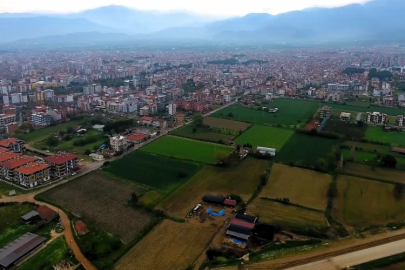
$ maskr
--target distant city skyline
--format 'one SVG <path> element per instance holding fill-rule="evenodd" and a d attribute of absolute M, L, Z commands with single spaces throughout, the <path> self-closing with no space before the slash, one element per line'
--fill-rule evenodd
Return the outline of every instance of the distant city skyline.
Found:
<path fill-rule="evenodd" d="M 220 16 L 224 17 L 241 16 L 251 13 L 269 13 L 274 15 L 290 11 L 299 10 L 314 7 L 335 7 L 342 6 L 354 3 L 365 3 L 373 0 L 291 0 L 275 1 L 253 0 L 241 2 L 225 0 L 220 1 L 216 0 L 210 0 L 191 2 L 188 0 L 174 0 L 170 1 L 164 0 L 152 0 L 135 2 L 131 0 L 88 0 L 84 1 L 80 0 L 61 1 L 47 0 L 0 0 L 0 12 L 21 13 L 31 12 L 36 13 L 71 13 L 99 7 L 111 5 L 120 5 L 140 10 L 167 12 L 174 11 L 183 11 L 211 16 Z"/>

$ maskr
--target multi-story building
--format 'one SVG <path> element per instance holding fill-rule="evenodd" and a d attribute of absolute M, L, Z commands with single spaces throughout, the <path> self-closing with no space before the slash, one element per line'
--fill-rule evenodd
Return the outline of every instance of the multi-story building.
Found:
<path fill-rule="evenodd" d="M 19 124 L 17 122 L 13 122 L 6 125 L 6 132 L 9 134 L 14 134 L 17 130 L 19 126 Z"/>
<path fill-rule="evenodd" d="M 348 91 L 349 89 L 349 85 L 345 84 L 339 84 L 329 83 L 327 87 L 328 89 L 328 91 Z"/>
<path fill-rule="evenodd" d="M 62 177 L 74 171 L 78 166 L 78 156 L 71 154 L 62 152 L 52 156 L 47 157 L 44 159 L 51 167 L 51 174 L 55 177 Z"/>
<path fill-rule="evenodd" d="M 16 138 L 9 138 L 0 141 L 0 147 L 4 148 L 12 152 L 18 153 L 22 153 L 24 150 L 24 141 Z"/>
<path fill-rule="evenodd" d="M 330 119 L 332 111 L 332 108 L 328 106 L 323 106 L 320 111 L 320 117 L 323 119 Z"/>
<path fill-rule="evenodd" d="M 44 163 L 31 163 L 15 169 L 14 174 L 14 182 L 15 182 L 23 186 L 31 188 L 44 183 L 51 179 L 51 169 L 49 165 Z"/>
<path fill-rule="evenodd" d="M 184 125 L 185 117 L 184 113 L 176 113 L 175 117 L 176 125 Z"/>
<path fill-rule="evenodd" d="M 385 114 L 378 112 L 367 112 L 365 115 L 365 122 L 369 124 L 382 125 L 386 123 L 387 119 L 387 114 Z"/>
<path fill-rule="evenodd" d="M 35 162 L 37 158 L 26 156 L 19 156 L 12 159 L 2 162 L 0 162 L 0 175 L 2 178 L 7 180 L 11 182 L 14 181 L 14 170 L 22 166 Z"/>
<path fill-rule="evenodd" d="M 124 136 L 118 135 L 110 138 L 110 142 L 111 148 L 117 152 L 119 151 L 123 151 L 127 148 L 128 144 L 128 143 L 127 139 Z"/>
<path fill-rule="evenodd" d="M 38 112 L 36 113 L 31 114 L 31 123 L 35 126 L 48 126 L 50 125 L 52 121 L 52 117 L 46 113 Z"/>
<path fill-rule="evenodd" d="M 397 117 L 397 122 L 398 126 L 403 127 L 405 123 L 404 124 L 405 120 L 405 117 L 402 115 L 398 116 Z"/>
<path fill-rule="evenodd" d="M 10 160 L 19 156 L 20 156 L 20 154 L 12 152 L 7 151 L 5 152 L 1 152 L 0 150 L 0 162 L 2 162 Z"/>
<path fill-rule="evenodd" d="M 5 129 L 7 125 L 11 123 L 16 122 L 16 115 L 12 114 L 0 114 L 0 129 Z"/>
<path fill-rule="evenodd" d="M 175 115 L 176 113 L 176 104 L 172 103 L 168 105 L 168 111 L 169 115 Z"/>
<path fill-rule="evenodd" d="M 340 120 L 346 122 L 350 122 L 351 120 L 351 113 L 347 113 L 343 112 L 340 114 Z"/>

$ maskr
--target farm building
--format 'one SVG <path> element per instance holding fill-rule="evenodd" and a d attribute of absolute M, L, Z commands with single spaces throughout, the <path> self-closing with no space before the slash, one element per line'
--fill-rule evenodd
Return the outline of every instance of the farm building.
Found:
<path fill-rule="evenodd" d="M 46 238 L 28 232 L 22 236 L 11 243 L 5 246 L 4 248 L 0 249 L 0 269 L 9 269 L 17 262 L 34 250 L 46 241 Z"/>
<path fill-rule="evenodd" d="M 55 211 L 44 205 L 40 205 L 36 210 L 39 214 L 42 220 L 49 221 L 53 220 L 58 214 Z"/>
<path fill-rule="evenodd" d="M 276 154 L 276 149 L 272 148 L 262 147 L 258 146 L 257 149 L 261 154 L 268 154 L 272 156 L 275 156 Z"/>
<path fill-rule="evenodd" d="M 234 207 L 238 204 L 237 203 L 235 200 L 228 199 L 225 199 L 223 203 L 225 206 Z"/>
<path fill-rule="evenodd" d="M 221 196 L 208 195 L 204 195 L 206 196 L 203 196 L 202 200 L 207 203 L 214 204 L 221 204 L 222 206 L 223 202 L 224 204 L 225 198 Z"/>
<path fill-rule="evenodd" d="M 82 221 L 79 220 L 75 222 L 75 229 L 77 233 L 77 234 L 82 235 L 86 234 L 87 232 L 87 225 Z"/>
<path fill-rule="evenodd" d="M 245 215 L 243 214 L 237 214 L 233 220 L 231 222 L 226 232 L 227 236 L 245 241 L 246 241 L 250 238 L 258 220 L 257 217 Z"/>
<path fill-rule="evenodd" d="M 256 224 L 258 222 L 258 218 L 254 216 L 247 215 L 241 214 L 237 214 L 235 217 L 235 219 L 245 221 L 250 223 L 254 223 Z"/>
<path fill-rule="evenodd" d="M 39 218 L 39 214 L 38 212 L 33 210 L 33 211 L 30 212 L 26 214 L 21 217 L 24 222 L 29 222 L 37 220 L 39 220 L 40 216 Z"/>

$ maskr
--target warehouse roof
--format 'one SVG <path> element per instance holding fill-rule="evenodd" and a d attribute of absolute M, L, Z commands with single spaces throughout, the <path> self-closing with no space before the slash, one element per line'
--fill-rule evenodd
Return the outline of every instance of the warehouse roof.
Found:
<path fill-rule="evenodd" d="M 24 221 L 26 221 L 32 218 L 33 217 L 37 216 L 40 214 L 36 211 L 32 211 L 26 214 L 21 217 Z"/>
<path fill-rule="evenodd" d="M 219 204 L 223 204 L 223 203 L 225 199 L 224 197 L 220 196 L 208 195 L 204 195 L 206 196 L 203 196 L 202 200 L 207 203 Z"/>
<path fill-rule="evenodd" d="M 226 233 L 226 235 L 227 235 L 241 239 L 248 240 L 250 237 L 250 235 L 243 234 L 228 230 Z"/>
<path fill-rule="evenodd" d="M 251 223 L 256 223 L 258 218 L 254 216 L 247 215 L 241 214 L 237 214 L 235 217 L 236 219 L 245 221 Z"/>
<path fill-rule="evenodd" d="M 245 221 L 234 219 L 233 219 L 231 223 L 232 224 L 244 227 L 251 229 L 252 229 L 256 226 L 255 225 L 254 223 L 250 223 Z"/>
<path fill-rule="evenodd" d="M 243 234 L 250 235 L 252 229 L 250 228 L 249 228 L 242 226 L 234 224 L 230 224 L 228 228 L 228 231 L 231 231 Z"/>

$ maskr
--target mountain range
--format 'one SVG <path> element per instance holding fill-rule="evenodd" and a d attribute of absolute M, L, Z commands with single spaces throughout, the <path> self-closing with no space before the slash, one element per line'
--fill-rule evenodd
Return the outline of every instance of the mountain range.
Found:
<path fill-rule="evenodd" d="M 280 14 L 275 16 L 264 13 L 254 13 L 241 17 L 222 19 L 182 12 L 165 13 L 136 10 L 121 6 L 108 6 L 71 14 L 28 14 L 0 13 L 0 42 L 12 42 L 24 39 L 24 43 L 52 42 L 63 39 L 72 40 L 62 36 L 74 34 L 83 41 L 96 42 L 106 41 L 167 40 L 175 41 L 186 40 L 251 42 L 300 44 L 305 43 L 352 43 L 368 41 L 381 43 L 404 42 L 405 38 L 402 34 L 405 29 L 405 25 L 402 21 L 402 15 L 405 11 L 405 0 L 373 0 L 364 4 L 353 4 L 336 8 L 314 8 Z"/>

